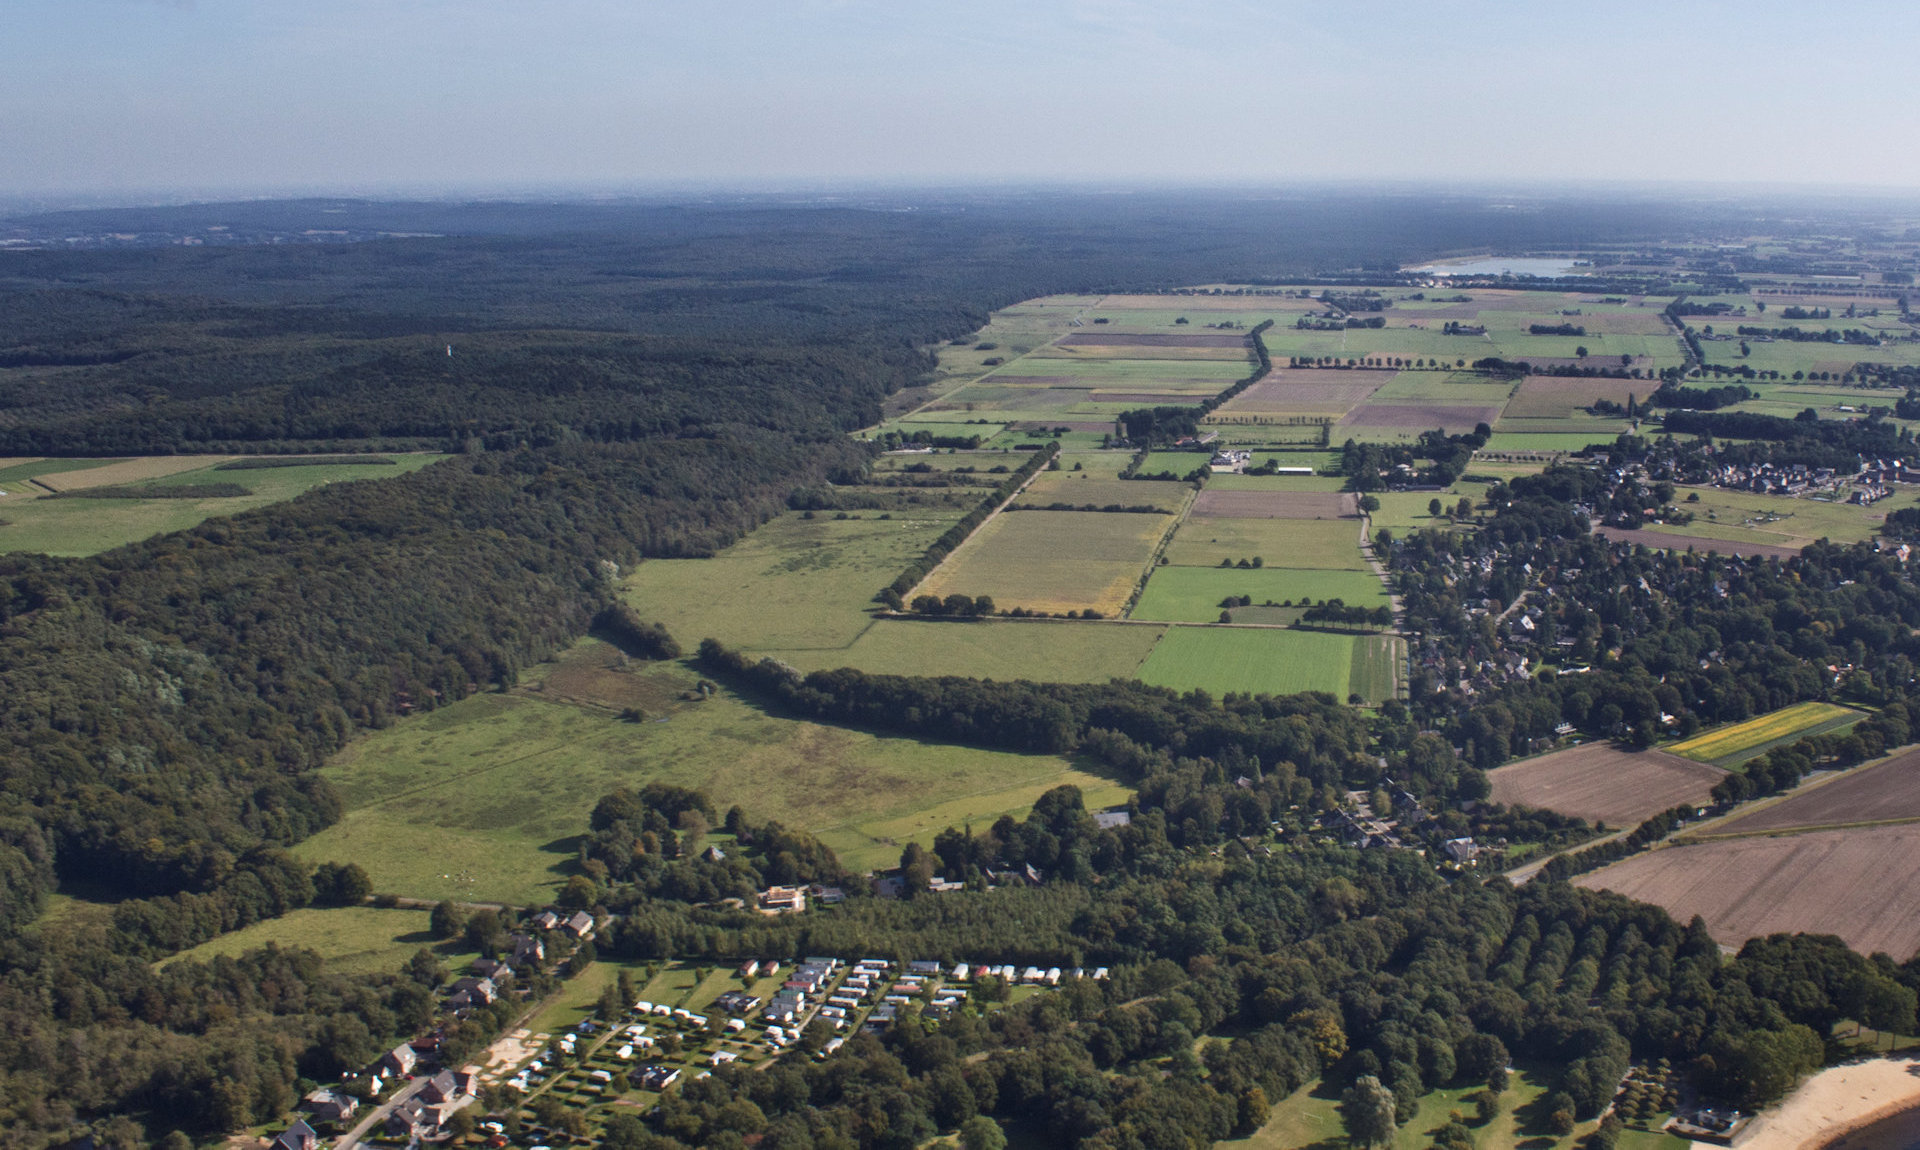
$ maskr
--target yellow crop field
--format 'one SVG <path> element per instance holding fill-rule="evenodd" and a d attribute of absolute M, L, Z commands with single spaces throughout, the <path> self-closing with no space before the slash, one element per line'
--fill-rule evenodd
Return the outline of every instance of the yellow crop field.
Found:
<path fill-rule="evenodd" d="M 1807 702 L 1788 707 L 1747 721 L 1706 733 L 1667 748 L 1672 753 L 1698 761 L 1728 766 L 1727 760 L 1744 761 L 1775 745 L 1794 738 L 1851 724 L 1865 717 L 1862 713 L 1842 706 L 1818 702 Z"/>

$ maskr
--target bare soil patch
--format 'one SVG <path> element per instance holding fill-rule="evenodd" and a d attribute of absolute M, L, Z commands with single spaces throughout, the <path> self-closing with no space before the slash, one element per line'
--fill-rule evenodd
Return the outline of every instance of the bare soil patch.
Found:
<path fill-rule="evenodd" d="M 1789 558 L 1799 554 L 1799 548 L 1680 535 L 1644 530 L 1627 530 L 1600 526 L 1596 532 L 1612 541 L 1641 544 L 1652 548 L 1676 550 L 1714 551 L 1724 555 Z"/>
<path fill-rule="evenodd" d="M 1505 804 L 1523 804 L 1627 828 L 1654 814 L 1686 802 L 1706 802 L 1714 785 L 1727 774 L 1722 769 L 1657 751 L 1627 751 L 1605 743 L 1594 743 L 1556 752 L 1489 772 L 1493 800 Z"/>
<path fill-rule="evenodd" d="M 1717 826 L 1714 833 L 1734 834 L 1920 819 L 1920 751 L 1911 751 L 1879 764 L 1855 770 L 1807 789 L 1779 803 Z"/>
<path fill-rule="evenodd" d="M 1167 334 L 1100 332 L 1076 332 L 1057 341 L 1060 346 L 1112 346 L 1218 348 L 1243 348 L 1249 345 L 1246 335 L 1224 334 Z"/>
<path fill-rule="evenodd" d="M 1351 493 L 1315 492 L 1281 492 L 1234 490 L 1206 490 L 1196 498 L 1191 514 L 1200 517 L 1292 519 L 1330 519 L 1358 516 L 1358 497 Z"/>
<path fill-rule="evenodd" d="M 1368 404 L 1349 413 L 1341 421 L 1341 427 L 1360 426 L 1418 430 L 1443 429 L 1450 433 L 1470 432 L 1476 424 L 1484 422 L 1491 426 L 1500 417 L 1501 407 L 1497 405 L 1469 404 L 1461 405 L 1433 404 Z"/>
<path fill-rule="evenodd" d="M 1742 838 L 1650 851 L 1576 879 L 1577 885 L 1610 891 L 1661 906 L 1683 923 L 1698 913 L 1722 945 L 1737 946 L 1752 938 L 1783 932 L 1833 933 L 1862 954 L 1882 950 L 1902 962 L 1920 950 L 1920 901 L 1909 894 L 1920 887 L 1920 826 L 1904 825 L 1815 832 L 1789 836 Z"/>
<path fill-rule="evenodd" d="M 124 484 L 160 478 L 187 471 L 200 470 L 238 457 L 230 455 L 140 457 L 90 469 L 45 475 L 37 478 L 38 483 L 54 491 L 65 491 Z"/>

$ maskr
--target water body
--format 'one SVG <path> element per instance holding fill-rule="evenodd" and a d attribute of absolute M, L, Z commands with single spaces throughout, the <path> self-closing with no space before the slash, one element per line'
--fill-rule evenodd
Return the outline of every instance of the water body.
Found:
<path fill-rule="evenodd" d="M 1893 1115 L 1847 1133 L 1823 1144 L 1822 1150 L 1920 1150 L 1920 1108 Z"/>
<path fill-rule="evenodd" d="M 1545 278 L 1556 278 L 1569 275 L 1587 275 L 1588 271 L 1579 267 L 1571 258 L 1509 257 L 1489 257 L 1458 261 L 1446 261 L 1427 264 L 1403 270 L 1436 275 L 1457 275 L 1482 276 L 1507 274 Z"/>

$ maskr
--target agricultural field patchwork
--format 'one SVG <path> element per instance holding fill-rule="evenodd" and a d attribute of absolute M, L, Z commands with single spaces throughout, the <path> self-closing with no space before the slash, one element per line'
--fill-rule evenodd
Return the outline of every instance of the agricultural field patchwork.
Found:
<path fill-rule="evenodd" d="M 1494 802 L 1547 809 L 1619 829 L 1632 827 L 1654 814 L 1685 802 L 1706 803 L 1715 784 L 1726 775 L 1722 769 L 1658 751 L 1628 751 L 1607 743 L 1591 743 L 1503 766 L 1489 772 Z"/>
<path fill-rule="evenodd" d="M 1773 748 L 1809 735 L 1829 732 L 1853 725 L 1866 717 L 1864 713 L 1848 708 L 1820 702 L 1806 702 L 1696 736 L 1666 748 L 1671 753 L 1730 770 Z"/>

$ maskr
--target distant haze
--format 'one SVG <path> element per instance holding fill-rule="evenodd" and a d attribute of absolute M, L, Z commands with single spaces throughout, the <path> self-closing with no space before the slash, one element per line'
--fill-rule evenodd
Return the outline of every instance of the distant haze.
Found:
<path fill-rule="evenodd" d="M 1329 180 L 1698 182 L 1920 188 L 1920 106 L 1903 92 L 1920 34 L 1920 4 L 1859 2 L 1831 11 L 1806 3 L 1384 2 L 1363 5 L 1115 0 L 733 0 L 7 0 L 0 54 L 0 195 L 96 194 L 167 189 L 243 192 L 637 188 L 662 186 L 1054 182 L 1268 183 Z"/>

